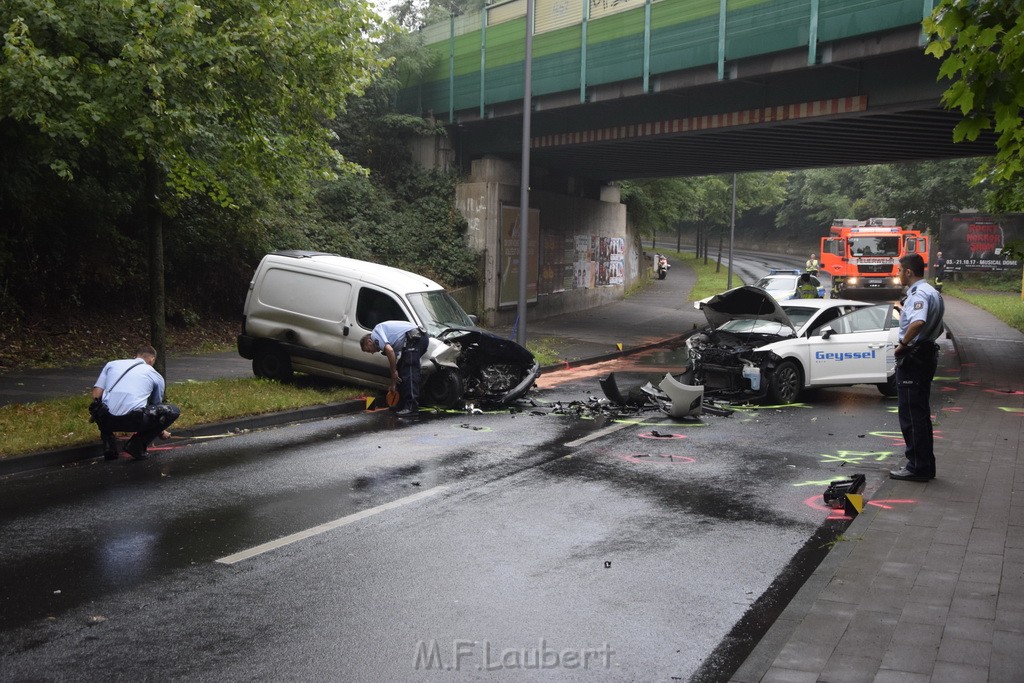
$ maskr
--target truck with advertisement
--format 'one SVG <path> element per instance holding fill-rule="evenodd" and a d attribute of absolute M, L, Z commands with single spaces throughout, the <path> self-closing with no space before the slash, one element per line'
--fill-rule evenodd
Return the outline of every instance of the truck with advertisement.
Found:
<path fill-rule="evenodd" d="M 898 226 L 895 218 L 870 218 L 866 220 L 846 219 L 834 219 L 828 236 L 821 239 L 820 270 L 832 278 L 832 297 L 853 298 L 870 292 L 898 297 L 902 291 L 899 276 L 899 258 L 914 253 L 921 254 L 927 267 L 929 252 L 929 237 L 918 230 L 911 230 Z"/>

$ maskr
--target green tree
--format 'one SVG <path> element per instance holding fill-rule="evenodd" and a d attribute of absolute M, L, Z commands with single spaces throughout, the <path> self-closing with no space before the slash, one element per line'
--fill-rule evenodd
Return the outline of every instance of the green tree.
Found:
<path fill-rule="evenodd" d="M 959 159 L 955 160 L 880 165 L 863 168 L 865 179 L 864 188 L 865 202 L 874 212 L 869 215 L 896 217 L 900 225 L 938 232 L 941 215 L 958 212 L 964 209 L 982 207 L 986 202 L 984 186 L 972 184 L 972 177 L 979 163 L 979 159 Z"/>
<path fill-rule="evenodd" d="M 376 44 L 380 20 L 363 0 L 216 0 L 201 6 L 191 0 L 9 0 L 0 7 L 0 26 L 4 29 L 0 73 L 0 125 L 30 135 L 36 142 L 33 159 L 61 178 L 72 182 L 92 146 L 102 146 L 114 166 L 133 166 L 143 180 L 139 202 L 147 226 L 150 282 L 151 337 L 163 360 L 165 341 L 163 262 L 163 218 L 176 212 L 181 201 L 200 194 L 225 207 L 242 206 L 269 192 L 308 194 L 312 180 L 359 170 L 332 147 L 333 132 L 323 124 L 343 109 L 347 96 L 361 93 L 383 65 Z"/>
<path fill-rule="evenodd" d="M 867 208 L 862 199 L 866 191 L 865 186 L 867 179 L 862 168 L 836 168 L 832 169 L 812 169 L 791 174 L 787 190 L 787 200 L 776 215 L 776 228 L 784 238 L 814 237 L 821 236 L 835 218 L 858 218 Z"/>
<path fill-rule="evenodd" d="M 1024 17 L 1019 0 L 943 0 L 924 22 L 924 31 L 931 37 L 926 52 L 942 60 L 939 78 L 952 81 L 941 100 L 947 108 L 959 110 L 964 116 L 954 129 L 954 141 L 975 140 L 984 129 L 998 133 L 995 156 L 981 164 L 975 177 L 975 182 L 985 182 L 993 189 L 991 209 L 1007 211 L 1024 209 L 1024 125 L 1021 120 L 1024 103 Z"/>
<path fill-rule="evenodd" d="M 706 263 L 710 247 L 712 232 L 716 233 L 719 239 L 719 252 L 724 241 L 725 231 L 732 223 L 733 198 L 733 175 L 719 175 L 694 179 L 694 189 L 697 200 L 691 208 L 691 217 L 696 220 L 698 227 L 698 252 L 702 253 Z M 786 184 L 789 173 L 784 172 L 738 174 L 736 177 L 735 209 L 737 221 L 749 211 L 772 209 L 782 204 L 786 197 Z"/>
<path fill-rule="evenodd" d="M 665 178 L 661 179 L 624 181 L 619 183 L 622 201 L 626 204 L 629 216 L 641 235 L 654 236 L 676 226 L 682 220 L 687 216 L 695 198 L 691 180 L 684 178 Z"/>
<path fill-rule="evenodd" d="M 799 171 L 790 175 L 787 200 L 775 216 L 776 230 L 780 238 L 815 241 L 824 234 L 833 219 L 842 218 L 864 219 L 875 216 L 895 217 L 902 226 L 938 230 L 940 215 L 985 204 L 984 187 L 972 185 L 972 175 L 978 163 L 977 159 L 949 160 Z"/>

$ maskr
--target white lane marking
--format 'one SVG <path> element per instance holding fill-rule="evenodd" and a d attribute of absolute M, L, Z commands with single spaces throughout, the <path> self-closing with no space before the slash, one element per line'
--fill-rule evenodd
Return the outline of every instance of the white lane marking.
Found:
<path fill-rule="evenodd" d="M 242 561 L 313 536 L 318 535 L 395 508 L 447 491 L 448 486 L 439 486 L 419 493 L 349 515 L 254 547 L 246 550 L 217 559 L 216 563 L 229 564 L 234 564 Z"/>
<path fill-rule="evenodd" d="M 629 427 L 636 426 L 630 422 L 625 424 L 614 424 L 589 435 L 565 444 L 566 447 L 575 448 L 600 438 L 610 433 Z"/>

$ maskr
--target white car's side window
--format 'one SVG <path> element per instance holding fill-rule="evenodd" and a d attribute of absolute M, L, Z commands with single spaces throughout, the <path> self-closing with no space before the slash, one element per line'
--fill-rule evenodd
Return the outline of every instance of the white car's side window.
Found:
<path fill-rule="evenodd" d="M 887 328 L 886 322 L 889 317 L 890 305 L 878 305 L 859 309 L 834 321 L 831 326 L 836 333 L 845 334 L 851 333 L 882 330 Z"/>

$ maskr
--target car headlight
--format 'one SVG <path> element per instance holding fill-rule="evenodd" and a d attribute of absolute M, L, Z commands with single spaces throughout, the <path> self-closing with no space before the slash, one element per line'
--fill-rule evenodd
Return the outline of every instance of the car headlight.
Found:
<path fill-rule="evenodd" d="M 899 277 L 893 277 L 892 280 L 893 284 L 898 285 L 902 284 Z"/>
<path fill-rule="evenodd" d="M 847 284 L 852 285 L 854 285 L 858 283 L 858 278 L 856 277 L 851 277 L 847 279 Z"/>

